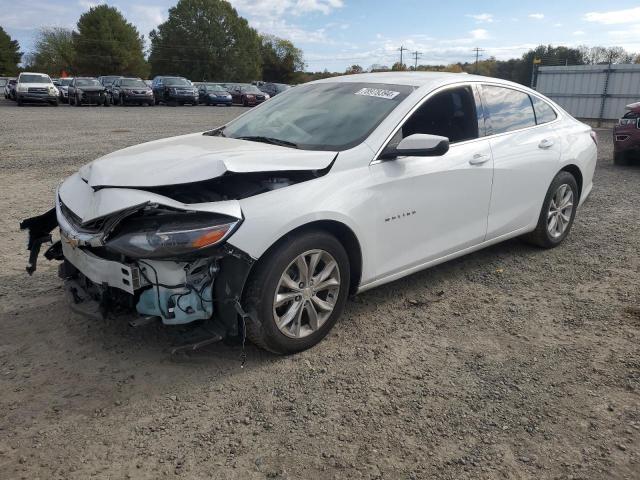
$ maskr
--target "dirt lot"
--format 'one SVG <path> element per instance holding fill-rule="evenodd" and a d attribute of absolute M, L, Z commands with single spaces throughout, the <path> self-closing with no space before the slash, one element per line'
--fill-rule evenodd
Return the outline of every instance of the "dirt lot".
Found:
<path fill-rule="evenodd" d="M 288 358 L 275 357 L 249 346 L 247 366 L 241 369 L 239 348 L 217 344 L 187 357 L 169 355 L 175 332 L 159 325 L 133 329 L 121 320 L 97 322 L 77 316 L 68 309 L 54 266 L 43 260 L 33 279 L 23 271 L 26 255 L 19 220 L 50 208 L 56 183 L 86 162 L 115 149 L 148 140 L 205 129 L 224 122 L 243 110 L 236 108 L 194 107 L 113 108 L 23 107 L 1 99 L 0 114 L 2 263 L 0 289 L 0 478 L 74 478 L 152 479 L 168 477 L 231 479 L 486 479 L 640 479 L 640 166 L 613 167 L 609 131 L 600 131 L 600 158 L 593 195 L 579 212 L 569 241 L 553 251 L 542 251 L 513 240 L 369 292 L 349 301 L 345 315 L 328 338 L 313 350 Z"/>

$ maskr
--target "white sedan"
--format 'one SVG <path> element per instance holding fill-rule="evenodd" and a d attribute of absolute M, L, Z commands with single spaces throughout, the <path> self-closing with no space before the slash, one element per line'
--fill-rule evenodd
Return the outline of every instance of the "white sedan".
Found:
<path fill-rule="evenodd" d="M 309 348 L 324 338 L 342 313 L 347 297 L 518 235 L 543 248 L 557 247 L 568 235 L 578 207 L 590 194 L 597 154 L 595 133 L 550 100 L 522 85 L 486 77 L 444 73 L 374 73 L 326 79 L 293 88 L 223 126 L 210 131 L 161 140 L 126 148 L 93 161 L 59 185 L 53 210 L 21 223 L 30 232 L 28 272 L 33 273 L 40 246 L 57 226 L 62 239 L 47 250 L 46 258 L 64 261 L 60 272 L 77 308 L 98 303 L 103 313 L 131 310 L 144 317 L 161 319 L 166 325 L 204 321 L 218 337 L 244 338 L 281 355 Z"/>

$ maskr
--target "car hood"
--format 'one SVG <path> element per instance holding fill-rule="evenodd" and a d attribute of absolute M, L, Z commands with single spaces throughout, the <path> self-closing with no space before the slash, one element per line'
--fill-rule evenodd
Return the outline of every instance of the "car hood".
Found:
<path fill-rule="evenodd" d="M 42 83 L 38 82 L 40 83 L 23 83 L 19 84 L 28 88 L 35 88 L 33 87 L 40 88 L 45 88 L 54 87 L 56 86 L 51 83 L 45 83 L 47 82 Z"/>
<path fill-rule="evenodd" d="M 256 142 L 206 135 L 197 133 L 150 142 L 126 148 L 104 156 L 82 167 L 79 173 L 83 180 L 93 188 L 104 187 L 151 187 L 182 184 L 204 181 L 221 176 L 227 172 L 241 173 L 260 172 L 318 170 L 328 167 L 338 152 L 301 150 Z"/>

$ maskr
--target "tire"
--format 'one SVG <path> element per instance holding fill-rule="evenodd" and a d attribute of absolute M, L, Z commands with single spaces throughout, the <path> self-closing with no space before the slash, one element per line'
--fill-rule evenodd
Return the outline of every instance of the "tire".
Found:
<path fill-rule="evenodd" d="M 311 231 L 287 237 L 273 248 L 258 262 L 247 283 L 243 298 L 244 307 L 250 317 L 246 324 L 247 337 L 259 347 L 277 354 L 291 354 L 305 350 L 319 343 L 329 332 L 343 311 L 348 296 L 350 277 L 350 267 L 347 254 L 341 243 L 332 235 L 319 231 Z M 331 258 L 335 261 L 336 269 L 331 270 L 331 275 L 338 275 L 339 281 L 338 286 L 333 285 L 317 294 L 308 288 L 312 283 L 306 284 L 307 288 L 298 295 L 292 290 L 284 293 L 293 297 L 281 305 L 278 313 L 283 319 L 296 303 L 301 306 L 300 324 L 293 321 L 283 329 L 291 328 L 295 330 L 295 325 L 301 325 L 296 329 L 300 335 L 296 338 L 295 333 L 286 334 L 276 325 L 274 302 L 277 289 L 287 289 L 281 285 L 281 278 L 286 271 L 298 272 L 295 260 L 306 253 L 309 262 L 317 252 L 321 256 L 314 273 L 318 276 L 330 263 Z M 323 315 L 323 310 L 316 306 L 315 301 L 310 300 L 310 295 L 327 305 L 333 302 L 333 309 L 325 313 L 326 317 L 322 319 L 315 329 L 311 327 L 308 309 L 312 309 L 319 315 Z M 289 278 L 294 278 L 296 284 L 304 278 L 291 272 Z"/>
<path fill-rule="evenodd" d="M 568 235 L 571 229 L 575 216 L 580 194 L 575 177 L 567 171 L 561 171 L 556 176 L 551 183 L 544 200 L 536 228 L 534 231 L 524 237 L 531 244 L 544 248 L 554 248 L 561 244 Z M 554 224 L 551 216 L 550 211 L 556 203 L 559 193 L 559 189 L 565 185 L 564 195 L 568 195 L 565 189 L 571 189 L 571 210 L 569 216 L 566 209 L 561 209 L 564 214 L 561 217 L 557 214 L 555 215 L 556 219 Z M 550 231 L 552 225 L 558 225 L 558 221 L 565 226 L 562 232 L 556 231 L 554 236 Z"/>
<path fill-rule="evenodd" d="M 76 96 L 74 99 L 74 105 L 78 107 L 81 107 L 82 105 L 81 100 Z"/>
<path fill-rule="evenodd" d="M 126 106 L 124 98 L 122 95 L 120 95 L 119 100 L 119 102 L 118 102 L 120 106 Z"/>
<path fill-rule="evenodd" d="M 619 166 L 627 166 L 629 165 L 629 161 L 628 157 L 625 152 L 614 152 L 614 156 L 613 161 L 614 165 Z"/>
<path fill-rule="evenodd" d="M 248 103 L 246 99 L 244 99 L 242 103 L 244 107 L 248 107 Z"/>
<path fill-rule="evenodd" d="M 21 98 L 18 97 L 16 100 L 17 101 L 17 105 L 21 107 L 22 105 L 23 107 L 23 102 Z"/>
<path fill-rule="evenodd" d="M 59 103 L 56 99 L 54 102 L 53 100 L 50 104 L 55 107 L 56 107 L 60 104 Z"/>

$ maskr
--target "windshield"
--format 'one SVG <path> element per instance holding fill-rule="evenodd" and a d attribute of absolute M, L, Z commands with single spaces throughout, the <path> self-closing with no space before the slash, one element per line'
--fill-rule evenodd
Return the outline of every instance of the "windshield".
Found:
<path fill-rule="evenodd" d="M 124 87 L 146 88 L 148 88 L 147 87 L 146 83 L 141 80 L 135 79 L 123 79 L 125 80 L 121 80 L 120 85 Z"/>
<path fill-rule="evenodd" d="M 301 149 L 334 151 L 348 149 L 362 142 L 413 90 L 412 86 L 344 82 L 342 83 L 321 83 L 301 86 L 288 90 L 228 124 L 222 134 L 231 138 L 248 137 L 266 137 L 292 143 Z"/>
<path fill-rule="evenodd" d="M 19 77 L 19 82 L 22 83 L 51 83 L 51 81 L 49 77 L 45 75 L 33 74 L 28 74 L 24 75 L 24 74 Z"/>
<path fill-rule="evenodd" d="M 283 92 L 286 90 L 290 89 L 291 87 L 290 85 L 282 84 L 275 84 L 275 90 L 279 93 Z"/>
<path fill-rule="evenodd" d="M 76 82 L 76 86 L 102 86 L 98 80 L 94 79 L 77 79 Z"/>
<path fill-rule="evenodd" d="M 191 83 L 187 80 L 183 78 L 175 77 L 164 78 L 164 85 L 171 86 L 191 86 Z"/>
<path fill-rule="evenodd" d="M 249 86 L 242 86 L 241 89 L 242 92 L 247 93 L 262 94 L 263 92 L 257 88 L 258 87 L 251 85 L 247 85 Z"/>
<path fill-rule="evenodd" d="M 206 85 L 206 91 L 212 92 L 221 91 L 227 91 L 221 85 L 217 85 Z"/>
<path fill-rule="evenodd" d="M 60 85 L 62 86 L 66 86 L 70 85 L 73 79 L 71 78 L 65 78 L 60 80 Z"/>
<path fill-rule="evenodd" d="M 111 84 L 120 77 L 116 76 L 104 76 L 106 77 L 101 77 L 101 82 L 105 85 L 109 85 Z"/>
<path fill-rule="evenodd" d="M 0 87 L 5 86 L 7 84 L 7 80 L 5 79 L 0 79 Z"/>

